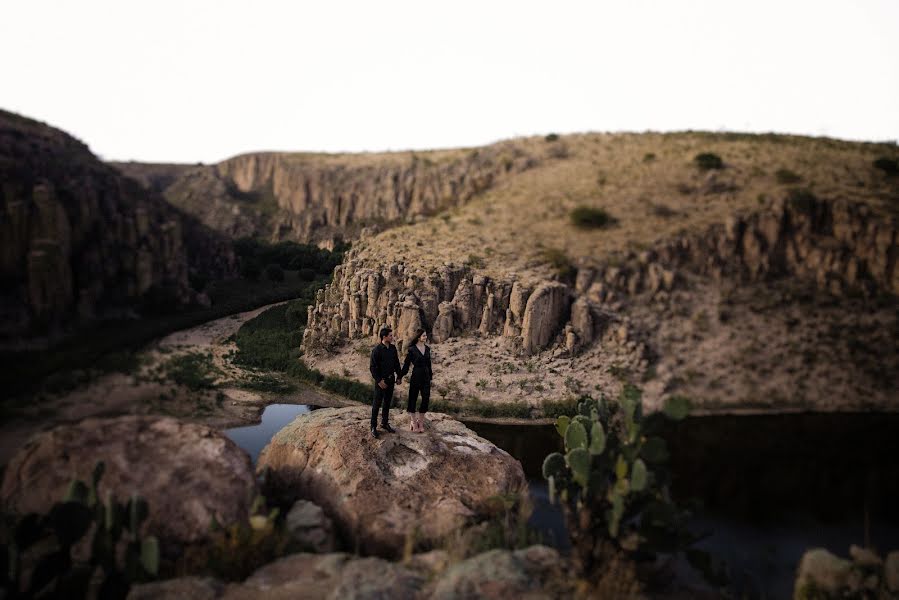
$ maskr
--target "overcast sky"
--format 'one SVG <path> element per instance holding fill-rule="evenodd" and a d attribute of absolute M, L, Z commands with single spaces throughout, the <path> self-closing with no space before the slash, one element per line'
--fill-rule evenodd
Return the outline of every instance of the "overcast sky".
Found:
<path fill-rule="evenodd" d="M 899 0 L 592 1 L 588 2 L 409 1 L 403 2 L 164 0 L 145 1 L 0 0 L 0 107 L 42 120 L 74 134 L 106 160 L 213 162 L 243 152 L 262 150 L 353 151 L 470 146 L 522 135 L 584 131 L 705 130 L 774 131 L 876 141 L 899 138 Z"/>

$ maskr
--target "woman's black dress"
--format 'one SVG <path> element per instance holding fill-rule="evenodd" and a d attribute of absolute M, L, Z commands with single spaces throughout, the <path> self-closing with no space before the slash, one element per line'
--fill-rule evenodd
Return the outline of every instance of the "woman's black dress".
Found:
<path fill-rule="evenodd" d="M 414 366 L 410 380 L 407 411 L 411 413 L 415 411 L 417 396 L 421 393 L 420 413 L 427 413 L 430 393 L 430 384 L 433 376 L 431 364 L 430 346 L 425 345 L 424 353 L 420 352 L 417 345 L 413 344 L 408 350 L 400 376 L 403 377 L 408 373 L 410 366 Z"/>

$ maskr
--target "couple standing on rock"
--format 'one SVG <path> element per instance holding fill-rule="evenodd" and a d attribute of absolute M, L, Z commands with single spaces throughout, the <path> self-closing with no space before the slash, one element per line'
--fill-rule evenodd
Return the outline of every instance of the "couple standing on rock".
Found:
<path fill-rule="evenodd" d="M 389 432 L 394 432 L 388 421 L 388 412 L 393 399 L 394 385 L 402 384 L 402 378 L 408 373 L 410 366 L 414 366 L 410 380 L 407 411 L 411 416 L 411 432 L 425 432 L 425 415 L 427 411 L 430 394 L 430 386 L 433 374 L 431 364 L 430 347 L 426 344 L 429 334 L 423 329 L 418 329 L 414 337 L 410 340 L 407 355 L 401 368 L 392 330 L 387 326 L 379 331 L 380 341 L 372 350 L 370 360 L 370 371 L 375 382 L 371 419 L 371 433 L 373 437 L 378 438 L 377 419 L 379 410 L 382 406 L 381 428 Z M 416 414 L 416 402 L 420 392 L 421 398 L 419 412 Z"/>

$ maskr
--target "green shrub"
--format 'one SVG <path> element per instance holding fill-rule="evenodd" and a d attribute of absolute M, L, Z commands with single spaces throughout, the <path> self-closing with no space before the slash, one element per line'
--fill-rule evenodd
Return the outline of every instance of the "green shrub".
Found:
<path fill-rule="evenodd" d="M 308 314 L 308 308 L 310 304 L 303 300 L 296 300 L 288 303 L 285 312 L 285 318 L 288 328 L 293 329 L 299 329 L 307 324 Z"/>
<path fill-rule="evenodd" d="M 611 225 L 617 222 L 615 218 L 610 215 L 603 209 L 585 206 L 581 205 L 571 211 L 570 216 L 572 223 L 576 226 L 583 229 L 596 229 Z"/>
<path fill-rule="evenodd" d="M 285 280 L 284 271 L 279 265 L 275 264 L 269 264 L 266 268 L 266 276 L 269 281 L 276 282 L 281 282 Z"/>
<path fill-rule="evenodd" d="M 788 191 L 786 199 L 789 206 L 796 211 L 808 213 L 812 211 L 818 202 L 817 198 L 810 190 L 803 188 L 793 188 Z"/>
<path fill-rule="evenodd" d="M 713 153 L 700 153 L 694 157 L 694 164 L 702 171 L 717 169 L 722 169 L 724 165 L 722 159 L 717 155 Z"/>
<path fill-rule="evenodd" d="M 485 264 L 484 259 L 480 256 L 474 254 L 470 254 L 465 262 L 465 265 L 475 269 L 480 269 L 484 268 Z"/>
<path fill-rule="evenodd" d="M 783 184 L 793 184 L 797 183 L 802 179 L 799 175 L 789 169 L 781 168 L 776 171 L 775 176 L 778 183 Z"/>
<path fill-rule="evenodd" d="M 299 346 L 300 338 L 299 331 L 290 327 L 287 317 L 288 303 L 270 308 L 243 324 L 234 336 L 238 350 L 234 360 L 238 365 L 281 372 L 285 372 L 293 361 L 289 350 Z"/>
<path fill-rule="evenodd" d="M 162 366 L 162 370 L 166 377 L 177 384 L 185 386 L 194 391 L 214 389 L 220 371 L 213 365 L 211 355 L 195 352 L 191 352 L 175 356 L 167 360 Z"/>
<path fill-rule="evenodd" d="M 544 138 L 546 142 L 553 142 L 558 141 L 560 137 L 557 133 L 551 133 L 547 135 Z"/>
<path fill-rule="evenodd" d="M 572 282 L 577 274 L 577 270 L 566 254 L 562 250 L 555 248 L 546 248 L 541 253 L 541 258 L 552 266 L 556 273 L 557 278 L 561 281 L 566 282 Z"/>
<path fill-rule="evenodd" d="M 899 162 L 895 159 L 885 157 L 881 157 L 873 161 L 873 166 L 882 171 L 888 176 L 892 176 L 899 175 Z"/>
<path fill-rule="evenodd" d="M 643 163 L 647 163 L 655 161 L 656 157 L 657 156 L 653 153 L 646 153 L 643 158 Z"/>

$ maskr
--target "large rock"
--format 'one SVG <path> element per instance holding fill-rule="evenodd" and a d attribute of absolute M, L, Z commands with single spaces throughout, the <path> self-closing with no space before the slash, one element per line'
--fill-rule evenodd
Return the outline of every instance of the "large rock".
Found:
<path fill-rule="evenodd" d="M 304 500 L 298 500 L 293 504 L 286 517 L 286 529 L 291 541 L 291 545 L 302 551 L 321 553 L 333 552 L 338 548 L 334 533 L 332 521 L 325 515 L 323 509 L 314 503 Z"/>
<path fill-rule="evenodd" d="M 400 564 L 374 557 L 360 558 L 345 554 L 294 554 L 286 557 L 259 569 L 241 585 L 229 588 L 223 597 L 227 600 L 281 600 L 305 599 L 364 600 L 380 599 L 388 600 L 412 600 L 418 598 L 425 579 L 422 574 Z"/>
<path fill-rule="evenodd" d="M 837 597 L 849 588 L 849 581 L 852 570 L 852 562 L 842 559 L 824 549 L 818 548 L 806 552 L 801 558 L 794 587 L 794 598 L 799 599 L 808 597 L 808 590 L 813 589 L 825 594 Z"/>
<path fill-rule="evenodd" d="M 89 483 L 96 461 L 105 462 L 105 470 L 98 489 L 101 499 L 111 490 L 118 499 L 125 500 L 135 492 L 147 499 L 150 511 L 145 525 L 147 532 L 157 535 L 165 545 L 203 542 L 207 538 L 210 523 L 213 517 L 221 524 L 228 525 L 247 518 L 250 505 L 258 490 L 250 459 L 247 454 L 222 434 L 206 426 L 182 422 L 168 417 L 124 416 L 115 418 L 91 418 L 74 425 L 64 425 L 38 435 L 22 448 L 10 462 L 5 472 L 0 496 L 4 509 L 16 513 L 47 512 L 53 504 L 63 498 L 71 481 L 77 478 Z"/>
<path fill-rule="evenodd" d="M 568 319 L 570 289 L 565 285 L 558 282 L 545 282 L 535 289 L 528 299 L 524 314 L 521 334 L 522 338 L 522 347 L 525 353 L 530 354 L 542 349 L 552 340 Z"/>
<path fill-rule="evenodd" d="M 309 499 L 323 507 L 348 540 L 353 540 L 364 552 L 392 556 L 397 555 L 410 535 L 421 546 L 427 547 L 475 519 L 485 511 L 488 498 L 500 494 L 512 494 L 524 491 L 526 483 L 520 463 L 488 441 L 479 437 L 461 423 L 443 414 L 429 414 L 429 430 L 422 435 L 408 432 L 409 415 L 395 411 L 393 421 L 397 434 L 382 433 L 379 439 L 372 438 L 369 431 L 370 409 L 365 406 L 317 410 L 298 418 L 278 433 L 260 455 L 258 470 L 270 469 L 268 480 L 273 493 L 291 498 L 300 497 Z"/>
<path fill-rule="evenodd" d="M 573 590 L 562 585 L 564 580 L 562 560 L 556 550 L 543 546 L 534 546 L 517 551 L 493 550 L 473 557 L 452 566 L 437 580 L 429 597 L 438 600 L 527 598 L 531 600 L 569 597 Z"/>

